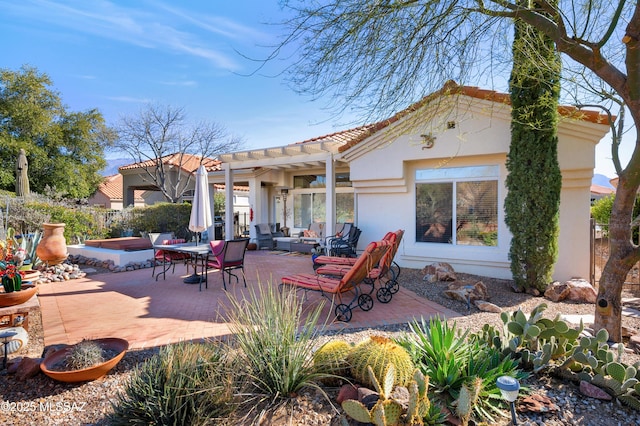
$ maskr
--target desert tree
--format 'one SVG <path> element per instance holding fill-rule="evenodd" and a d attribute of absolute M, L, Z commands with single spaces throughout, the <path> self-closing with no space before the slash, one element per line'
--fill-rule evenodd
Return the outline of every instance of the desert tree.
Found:
<path fill-rule="evenodd" d="M 136 114 L 122 117 L 118 129 L 119 138 L 115 144 L 115 149 L 126 153 L 136 162 L 146 164 L 142 167 L 144 180 L 161 191 L 167 201 L 174 203 L 179 201 L 193 178 L 192 172 L 207 161 L 206 167 L 219 154 L 236 150 L 242 146 L 241 138 L 231 135 L 224 126 L 218 123 L 205 121 L 190 123 L 183 108 L 166 105 L 148 104 Z M 176 173 L 176 170 L 185 169 L 193 155 L 199 157 L 199 163 L 185 173 Z"/>
<path fill-rule="evenodd" d="M 103 180 L 99 173 L 106 165 L 104 150 L 110 146 L 116 137 L 114 131 L 106 125 L 102 114 L 96 109 L 79 112 L 69 111 L 63 104 L 61 94 L 56 91 L 49 76 L 30 66 L 22 66 L 20 70 L 0 69 L 0 189 L 14 190 L 15 181 L 14 168 L 20 149 L 24 149 L 28 158 L 30 187 L 34 191 L 42 194 L 48 191 L 53 191 L 62 196 L 78 199 L 90 196 Z"/>
<path fill-rule="evenodd" d="M 562 0 L 526 2 L 501 0 L 351 0 L 315 1 L 289 0 L 283 2 L 287 14 L 285 39 L 272 56 L 291 58 L 290 83 L 300 92 L 331 99 L 338 112 L 358 112 L 367 119 L 383 116 L 442 87 L 446 80 L 453 79 L 462 84 L 503 87 L 512 60 L 511 53 L 514 19 L 530 25 L 553 42 L 563 61 L 565 91 L 577 94 L 581 103 L 609 103 L 612 95 L 625 106 L 635 126 L 636 147 L 626 167 L 617 163 L 619 181 L 610 224 L 611 253 L 602 275 L 598 292 L 595 327 L 607 329 L 613 340 L 621 340 L 621 291 L 627 272 L 640 258 L 640 247 L 633 244 L 630 238 L 633 206 L 640 183 L 640 151 L 637 146 L 640 117 L 640 8 L 637 2 L 619 1 Z M 583 90 L 587 86 L 603 88 L 602 92 Z M 582 76 L 592 83 L 577 82 Z M 575 85 L 568 90 L 566 83 Z"/>

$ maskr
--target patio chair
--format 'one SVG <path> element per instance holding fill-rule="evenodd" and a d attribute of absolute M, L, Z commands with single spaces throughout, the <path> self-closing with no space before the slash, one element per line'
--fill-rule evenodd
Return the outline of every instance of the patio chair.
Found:
<path fill-rule="evenodd" d="M 359 228 L 352 226 L 347 234 L 346 238 L 335 239 L 331 240 L 329 245 L 327 247 L 328 251 L 328 255 L 333 256 L 356 257 L 357 255 L 356 250 L 359 238 L 362 232 Z"/>
<path fill-rule="evenodd" d="M 175 273 L 175 265 L 178 263 L 188 264 L 187 263 L 191 256 L 187 253 L 180 253 L 168 250 L 157 249 L 154 254 L 154 259 L 152 273 L 152 277 L 155 276 L 156 282 L 161 274 L 165 280 L 166 278 L 166 271 L 173 266 L 172 273 Z M 162 241 L 162 245 L 172 245 L 183 244 L 187 241 L 183 239 L 166 239 Z M 155 269 L 158 263 L 162 264 L 163 268 L 162 273 L 155 275 Z"/>
<path fill-rule="evenodd" d="M 387 303 L 391 301 L 393 295 L 399 291 L 399 285 L 397 280 L 399 275 L 399 266 L 395 263 L 394 258 L 405 230 L 398 230 L 395 232 L 389 232 L 383 237 L 383 241 L 387 241 L 392 245 L 380 260 L 379 264 L 372 269 L 365 281 L 373 287 L 376 281 L 380 283 L 379 289 L 376 293 L 376 298 L 382 303 Z M 338 276 L 346 274 L 354 265 L 356 259 L 339 257 L 319 256 L 314 261 L 314 268 L 317 274 L 323 275 Z M 397 273 L 393 265 L 397 266 Z"/>
<path fill-rule="evenodd" d="M 351 269 L 344 275 L 340 277 L 331 277 L 305 273 L 282 277 L 281 287 L 287 285 L 297 289 L 320 292 L 322 296 L 333 302 L 333 298 L 337 297 L 339 302 L 334 311 L 336 318 L 340 321 L 349 322 L 352 317 L 352 312 L 355 307 L 360 307 L 364 312 L 373 308 L 373 299 L 369 294 L 363 293 L 360 287 L 372 269 L 380 260 L 386 251 L 390 250 L 390 245 L 387 241 L 371 242 L 365 249 Z M 351 291 L 355 296 L 347 303 L 343 302 L 342 295 Z"/>
<path fill-rule="evenodd" d="M 222 275 L 223 286 L 226 291 L 226 284 L 225 275 L 227 275 L 231 283 L 231 277 L 233 277 L 239 282 L 238 276 L 232 272 L 240 268 L 245 288 L 247 286 L 244 271 L 244 260 L 247 246 L 249 242 L 249 238 L 241 238 L 227 241 L 215 240 L 210 242 L 211 256 L 207 262 L 207 270 L 212 269 L 220 271 Z M 205 287 L 208 288 L 208 280 L 205 279 Z"/>
<path fill-rule="evenodd" d="M 264 247 L 265 247 L 271 250 L 275 247 L 274 235 L 272 231 L 272 226 L 269 224 L 264 223 L 260 224 L 255 225 L 257 237 L 257 249 L 259 250 Z M 281 232 L 279 236 L 282 236 Z"/>

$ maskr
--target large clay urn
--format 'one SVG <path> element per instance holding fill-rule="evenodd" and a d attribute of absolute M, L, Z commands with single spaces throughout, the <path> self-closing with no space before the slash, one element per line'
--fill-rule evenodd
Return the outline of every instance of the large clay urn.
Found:
<path fill-rule="evenodd" d="M 50 265 L 55 265 L 63 262 L 68 256 L 66 241 L 63 233 L 64 232 L 65 223 L 43 223 L 43 227 L 44 233 L 36 249 L 36 254 L 40 260 Z"/>

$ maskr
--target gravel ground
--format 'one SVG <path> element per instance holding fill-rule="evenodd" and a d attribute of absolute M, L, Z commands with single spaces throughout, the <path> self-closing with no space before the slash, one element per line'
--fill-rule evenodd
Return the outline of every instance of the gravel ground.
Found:
<path fill-rule="evenodd" d="M 13 375 L 0 375 L 0 425 L 105 425 L 104 415 L 111 411 L 111 402 L 128 379 L 133 368 L 139 363 L 156 353 L 157 349 L 129 351 L 120 363 L 104 379 L 79 385 L 58 383 L 41 374 L 24 382 L 18 382 Z M 526 383 L 535 393 L 549 396 L 561 408 L 557 413 L 543 414 L 519 413 L 520 425 L 640 425 L 640 413 L 616 403 L 606 402 L 586 398 L 580 394 L 575 384 L 544 376 L 539 377 L 533 376 Z M 340 425 L 340 415 L 322 395 L 315 391 L 306 391 L 290 402 L 288 408 L 265 419 L 259 424 L 285 426 Z M 545 316 L 553 317 L 557 314 L 593 314 L 594 306 L 589 304 L 557 303 L 510 291 L 510 281 L 458 274 L 458 279 L 468 282 L 482 280 L 487 287 L 491 296 L 491 302 L 510 312 L 521 307 L 526 313 L 543 301 L 548 304 Z M 487 323 L 502 327 L 498 314 L 480 312 L 473 306 L 468 314 L 466 304 L 448 299 L 441 294 L 448 284 L 441 282 L 430 284 L 423 281 L 420 270 L 403 269 L 400 278 L 401 286 L 414 290 L 417 294 L 465 315 L 454 320 L 458 326 L 475 331 Z M 41 355 L 43 350 L 42 328 L 39 315 L 30 315 L 30 345 L 19 355 L 36 357 Z M 407 330 L 406 324 L 375 329 L 357 330 L 339 336 L 349 341 L 358 342 L 373 334 L 394 336 Z M 632 329 L 640 330 L 640 319 L 625 317 L 622 324 Z M 632 363 L 640 359 L 636 354 L 628 354 L 624 362 Z M 251 422 L 234 419 L 227 424 L 247 425 Z M 337 389 L 326 389 L 328 394 L 334 398 Z M 503 425 L 510 423 L 507 418 L 496 424 Z M 327 336 L 319 339 L 318 344 L 332 337 Z"/>

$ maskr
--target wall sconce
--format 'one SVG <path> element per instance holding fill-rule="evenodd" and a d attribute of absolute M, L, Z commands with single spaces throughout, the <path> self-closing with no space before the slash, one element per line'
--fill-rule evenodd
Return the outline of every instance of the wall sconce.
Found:
<path fill-rule="evenodd" d="M 509 376 L 501 376 L 496 380 L 496 385 L 500 390 L 503 398 L 510 403 L 512 420 L 513 426 L 517 425 L 517 417 L 515 407 L 515 402 L 518 396 L 520 385 L 517 379 Z"/>
<path fill-rule="evenodd" d="M 434 146 L 436 137 L 430 133 L 428 134 L 421 134 L 420 136 L 422 139 L 423 146 L 422 149 L 430 149 Z"/>

